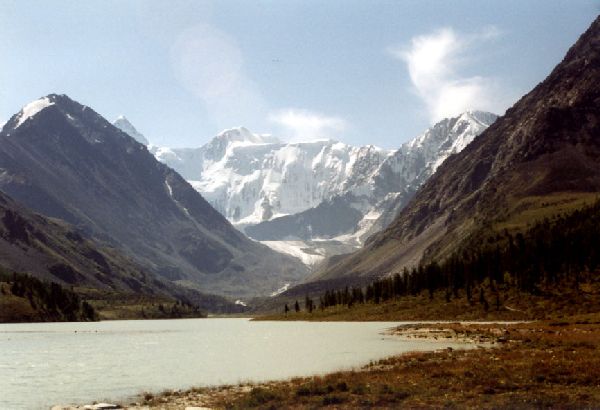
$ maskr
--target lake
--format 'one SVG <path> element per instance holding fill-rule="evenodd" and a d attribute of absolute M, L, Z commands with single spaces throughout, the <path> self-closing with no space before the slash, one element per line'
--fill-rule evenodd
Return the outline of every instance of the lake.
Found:
<path fill-rule="evenodd" d="M 114 321 L 83 323 L 0 324 L 0 409 L 47 409 L 54 404 L 89 403 L 93 401 L 114 401 L 128 399 L 143 391 L 159 392 L 167 389 L 261 381 L 319 374 L 362 366 L 370 361 L 409 351 L 438 349 L 449 346 L 460 349 L 461 344 L 420 341 L 408 342 L 382 332 L 401 323 L 395 322 L 255 322 L 246 319 L 216 319 L 201 319 L 129 321 Z"/>

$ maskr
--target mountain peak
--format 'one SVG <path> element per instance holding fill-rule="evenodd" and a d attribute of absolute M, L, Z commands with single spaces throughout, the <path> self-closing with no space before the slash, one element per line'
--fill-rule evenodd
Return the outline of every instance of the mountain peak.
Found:
<path fill-rule="evenodd" d="M 129 120 L 123 115 L 119 115 L 113 123 L 113 125 L 133 138 L 137 141 L 144 145 L 148 145 L 150 143 L 145 136 L 137 130 Z"/>
<path fill-rule="evenodd" d="M 216 139 L 228 142 L 237 142 L 257 144 L 276 143 L 281 143 L 276 137 L 268 134 L 255 134 L 250 131 L 244 127 L 233 127 L 235 128 L 225 129 L 214 138 Z"/>
<path fill-rule="evenodd" d="M 66 94 L 49 94 L 45 96 L 30 102 L 23 106 L 21 110 L 12 116 L 4 125 L 1 130 L 3 131 L 14 130 L 22 126 L 38 116 L 41 112 L 45 111 L 51 107 L 55 107 L 66 116 L 69 120 L 73 120 L 77 110 L 84 111 L 89 107 L 83 106 L 69 98 Z"/>
<path fill-rule="evenodd" d="M 423 133 L 405 144 L 405 149 L 413 149 L 430 145 L 437 151 L 441 145 L 458 143 L 460 146 L 450 150 L 450 153 L 458 152 L 472 141 L 474 137 L 494 122 L 499 117 L 492 113 L 474 110 L 468 110 L 455 117 L 442 119 L 432 126 Z M 447 141 L 450 136 L 451 141 Z"/>
<path fill-rule="evenodd" d="M 491 112 L 476 110 L 467 110 L 458 116 L 458 120 L 463 119 L 467 120 L 474 121 L 484 124 L 489 125 L 495 121 L 499 116 Z"/>

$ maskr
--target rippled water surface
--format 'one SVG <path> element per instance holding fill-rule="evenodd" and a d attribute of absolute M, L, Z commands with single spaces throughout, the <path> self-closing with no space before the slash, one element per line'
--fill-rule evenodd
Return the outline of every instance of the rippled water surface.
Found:
<path fill-rule="evenodd" d="M 441 343 L 403 341 L 381 333 L 399 323 L 370 322 L 356 323 L 343 322 L 252 322 L 246 319 L 190 319 L 154 321 L 113 321 L 89 323 L 0 324 L 0 409 L 47 409 L 53 404 L 88 403 L 94 400 L 124 400 L 142 391 L 158 392 L 168 388 L 184 388 L 199 385 L 231 384 L 243 381 L 262 381 L 323 373 L 360 366 L 372 360 L 412 350 L 431 350 L 442 347 Z M 458 346 L 449 343 L 442 346 Z"/>

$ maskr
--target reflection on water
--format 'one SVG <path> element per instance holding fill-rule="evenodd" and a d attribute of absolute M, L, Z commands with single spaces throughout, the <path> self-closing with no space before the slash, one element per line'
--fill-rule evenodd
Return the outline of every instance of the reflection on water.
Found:
<path fill-rule="evenodd" d="M 102 400 L 126 399 L 142 391 L 161 391 L 168 388 L 184 388 L 196 385 L 232 384 L 244 381 L 260 381 L 323 373 L 355 367 L 390 355 L 413 350 L 429 350 L 447 346 L 460 347 L 450 343 L 446 344 L 418 341 L 408 342 L 380 333 L 398 323 L 251 322 L 246 319 L 189 319 L 153 321 L 116 321 L 89 323 L 0 324 L 0 409 L 46 409 L 53 404 L 80 403 Z"/>

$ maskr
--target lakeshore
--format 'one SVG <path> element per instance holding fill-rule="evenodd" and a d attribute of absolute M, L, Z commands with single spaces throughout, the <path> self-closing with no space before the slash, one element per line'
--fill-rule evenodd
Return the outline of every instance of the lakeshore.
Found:
<path fill-rule="evenodd" d="M 0 348 L 7 353 L 0 358 L 0 389 L 3 393 L 0 402 L 0 408 L 29 410 L 46 409 L 55 404 L 83 404 L 101 402 L 128 404 L 141 401 L 136 396 L 145 391 L 155 396 L 166 390 L 178 390 L 201 386 L 235 385 L 288 379 L 355 369 L 371 362 L 414 350 L 430 351 L 441 347 L 461 348 L 465 343 L 448 340 L 443 343 L 418 339 L 404 341 L 388 333 L 399 322 L 330 323 L 308 322 L 256 322 L 245 319 L 210 319 L 150 320 L 20 324 L 0 324 Z"/>
<path fill-rule="evenodd" d="M 480 323 L 442 323 L 406 324 L 391 331 L 399 338 L 439 341 L 447 339 L 461 340 L 481 347 L 466 350 L 441 348 L 434 351 L 408 353 L 372 362 L 357 370 L 334 372 L 323 376 L 303 377 L 277 381 L 164 391 L 158 394 L 148 392 L 140 394 L 134 401 L 119 404 L 122 408 L 135 409 L 236 408 L 311 408 L 320 407 L 343 408 L 369 407 L 388 408 L 442 407 L 459 408 L 594 408 L 600 406 L 600 314 L 586 314 L 555 320 L 508 324 Z"/>

